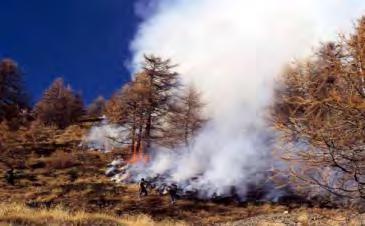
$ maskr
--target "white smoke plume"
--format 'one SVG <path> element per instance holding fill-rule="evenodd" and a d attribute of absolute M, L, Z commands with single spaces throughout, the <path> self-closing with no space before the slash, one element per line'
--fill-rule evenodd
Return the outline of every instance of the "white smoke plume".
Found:
<path fill-rule="evenodd" d="M 270 166 L 270 146 L 268 140 L 271 134 L 265 123 L 263 116 L 266 107 L 270 104 L 274 78 L 279 74 L 284 64 L 310 53 L 312 48 L 320 42 L 336 38 L 337 33 L 351 30 L 353 23 L 361 14 L 365 8 L 365 1 L 347 0 L 180 0 L 159 0 L 152 8 L 150 3 L 147 10 L 153 8 L 153 11 L 146 12 L 144 22 L 140 25 L 139 30 L 131 46 L 133 53 L 133 70 L 137 71 L 144 54 L 153 54 L 166 58 L 170 58 L 179 65 L 177 69 L 186 83 L 192 82 L 204 93 L 204 100 L 208 103 L 207 111 L 212 121 L 200 134 L 191 149 L 172 152 L 160 152 L 149 165 L 134 169 L 141 176 L 151 176 L 159 174 L 169 175 L 167 179 L 176 182 L 182 187 L 198 189 L 207 195 L 228 193 L 232 185 L 239 188 L 239 193 L 244 195 L 249 184 L 257 182 L 263 176 L 262 172 Z M 143 14 L 143 7 L 139 3 L 138 8 L 139 14 Z"/>
<path fill-rule="evenodd" d="M 127 134 L 126 130 L 118 125 L 116 125 L 109 123 L 105 118 L 99 125 L 93 126 L 83 139 L 81 145 L 91 149 L 107 152 L 111 151 L 114 148 L 124 146 L 119 142 L 117 141 L 121 140 L 124 140 L 123 137 L 128 135 Z"/>

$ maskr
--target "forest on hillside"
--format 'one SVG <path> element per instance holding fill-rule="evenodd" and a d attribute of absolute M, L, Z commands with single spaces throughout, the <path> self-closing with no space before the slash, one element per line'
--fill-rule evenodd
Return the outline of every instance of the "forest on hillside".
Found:
<path fill-rule="evenodd" d="M 174 65 L 169 61 L 153 56 L 145 56 L 141 71 L 134 76 L 133 80 L 123 85 L 108 101 L 100 96 L 88 106 L 84 106 L 83 100 L 80 94 L 72 89 L 70 85 L 65 83 L 62 78 L 57 78 L 44 93 L 41 99 L 31 107 L 22 79 L 22 72 L 16 62 L 10 59 L 3 59 L 0 64 L 1 84 L 1 112 L 0 116 L 2 131 L 16 131 L 23 127 L 31 128 L 42 127 L 50 127 L 62 130 L 71 125 L 90 120 L 100 120 L 105 115 L 110 122 L 121 125 L 126 129 L 128 135 L 117 141 L 130 146 L 131 152 L 141 150 L 143 145 L 148 149 L 153 142 L 168 146 L 177 145 L 188 145 L 198 129 L 202 127 L 206 120 L 202 114 L 203 105 L 200 92 L 193 85 L 183 86 L 180 81 L 179 74 L 173 71 Z"/>
<path fill-rule="evenodd" d="M 289 167 L 278 173 L 290 178 L 288 182 L 298 194 L 310 197 L 325 199 L 332 202 L 362 203 L 365 196 L 365 74 L 365 18 L 361 18 L 356 24 L 353 34 L 340 34 L 337 41 L 321 44 L 311 57 L 299 60 L 286 66 L 276 82 L 274 101 L 268 109 L 270 126 L 274 129 L 276 141 L 275 155 L 287 163 Z M 29 96 L 23 82 L 23 74 L 20 66 L 13 59 L 2 59 L 0 63 L 0 146 L 1 152 L 11 152 L 8 143 L 9 137 L 21 137 L 20 133 L 27 133 L 22 142 L 28 143 L 37 142 L 36 138 L 49 128 L 56 130 L 65 130 L 71 126 L 86 121 L 101 120 L 104 114 L 109 122 L 123 126 L 126 136 L 109 138 L 128 147 L 129 155 L 148 151 L 154 146 L 162 146 L 168 148 L 191 145 L 197 133 L 210 120 L 203 114 L 206 103 L 202 99 L 202 93 L 192 84 L 182 84 L 180 75 L 176 70 L 172 59 L 163 59 L 157 56 L 145 55 L 139 71 L 108 100 L 100 96 L 88 106 L 84 105 L 81 95 L 61 78 L 55 80 L 34 105 L 30 104 Z"/>

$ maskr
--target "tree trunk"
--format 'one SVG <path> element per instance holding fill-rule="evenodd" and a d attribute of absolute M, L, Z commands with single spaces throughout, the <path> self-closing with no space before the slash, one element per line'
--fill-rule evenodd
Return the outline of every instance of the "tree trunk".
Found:
<path fill-rule="evenodd" d="M 132 134 L 131 150 L 131 154 L 133 154 L 135 149 L 136 135 L 136 109 L 134 109 L 133 115 L 133 119 Z"/>
<path fill-rule="evenodd" d="M 144 124 L 140 123 L 139 128 L 137 140 L 136 151 L 138 153 L 140 152 L 142 143 L 142 139 L 143 125 Z"/>
<path fill-rule="evenodd" d="M 146 123 L 146 128 L 145 135 L 146 145 L 147 149 L 149 149 L 151 145 L 151 138 L 152 120 L 152 114 L 154 110 L 153 107 L 153 82 L 154 76 L 153 74 L 149 74 L 149 79 L 150 77 L 149 84 L 149 95 L 148 99 L 149 101 L 147 122 Z"/>
<path fill-rule="evenodd" d="M 184 130 L 185 128 L 184 134 L 185 144 L 188 148 L 189 144 L 189 124 L 191 111 L 191 107 L 189 106 L 188 105 L 188 110 L 185 117 L 185 123 L 184 128 L 185 126 Z"/>
<path fill-rule="evenodd" d="M 146 124 L 145 138 L 146 142 L 146 147 L 149 148 L 150 148 L 151 144 L 151 129 L 152 121 L 152 117 L 151 112 L 148 116 L 148 118 Z"/>

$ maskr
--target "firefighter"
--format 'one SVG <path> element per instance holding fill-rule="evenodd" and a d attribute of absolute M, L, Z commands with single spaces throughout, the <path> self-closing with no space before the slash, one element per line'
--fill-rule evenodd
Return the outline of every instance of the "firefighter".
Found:
<path fill-rule="evenodd" d="M 174 205 L 176 201 L 177 197 L 177 192 L 178 188 L 176 184 L 171 184 L 169 187 L 168 191 L 170 196 L 171 204 Z"/>
<path fill-rule="evenodd" d="M 139 184 L 139 197 L 146 196 L 148 195 L 147 187 L 147 183 L 144 178 L 142 178 Z"/>
<path fill-rule="evenodd" d="M 15 184 L 15 180 L 14 182 L 15 178 L 14 169 L 12 168 L 8 170 L 7 171 L 5 177 L 7 183 L 11 185 L 14 185 Z"/>

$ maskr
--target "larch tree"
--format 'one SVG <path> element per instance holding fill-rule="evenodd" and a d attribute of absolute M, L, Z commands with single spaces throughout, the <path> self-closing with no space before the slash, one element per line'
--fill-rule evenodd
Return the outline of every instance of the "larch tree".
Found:
<path fill-rule="evenodd" d="M 129 135 L 124 138 L 131 147 L 132 152 L 144 150 L 150 148 L 152 143 L 162 145 L 164 139 L 170 131 L 168 127 L 168 122 L 169 116 L 172 111 L 173 102 L 178 94 L 179 82 L 179 75 L 173 71 L 174 65 L 171 64 L 170 60 L 166 60 L 153 56 L 145 56 L 140 72 L 136 74 L 133 80 L 127 84 L 120 90 L 108 101 L 106 109 L 106 115 L 112 122 L 120 124 L 127 130 Z M 120 141 L 124 143 L 126 141 Z"/>
<path fill-rule="evenodd" d="M 127 136 L 123 137 L 124 138 L 118 142 L 130 145 L 131 153 L 138 152 L 141 150 L 143 144 L 144 132 L 145 127 L 147 118 L 146 115 L 146 111 L 148 104 L 147 98 L 149 91 L 147 81 L 147 77 L 143 74 L 138 74 L 135 79 L 135 80 L 123 86 L 121 90 L 117 91 L 107 103 L 105 113 L 108 118 L 111 122 L 116 123 L 124 127 L 127 131 Z"/>
<path fill-rule="evenodd" d="M 17 118 L 22 111 L 28 109 L 29 107 L 28 99 L 25 91 L 22 78 L 22 74 L 16 62 L 10 59 L 3 59 L 0 63 L 0 122 L 4 120 L 12 120 L 13 118 Z"/>
<path fill-rule="evenodd" d="M 273 121 L 276 128 L 280 131 L 281 147 L 286 149 L 283 158 L 294 164 L 290 171 L 296 180 L 320 187 L 336 197 L 345 197 L 354 200 L 365 198 L 365 97 L 365 75 L 364 71 L 365 59 L 365 17 L 358 21 L 354 34 L 347 37 L 343 36 L 339 42 L 323 44 L 312 59 L 293 65 L 287 69 L 282 78 L 281 85 L 277 90 L 275 103 L 273 107 Z"/>
<path fill-rule="evenodd" d="M 148 91 L 147 96 L 146 117 L 146 121 L 144 137 L 147 149 L 151 146 L 152 141 L 160 139 L 164 134 L 166 118 L 170 110 L 171 103 L 173 98 L 176 94 L 179 83 L 179 77 L 178 73 L 173 71 L 173 68 L 177 65 L 173 65 L 169 59 L 165 60 L 158 57 L 145 55 L 141 74 L 142 73 L 147 79 L 147 87 Z"/>
<path fill-rule="evenodd" d="M 84 107 L 82 99 L 80 95 L 74 93 L 70 86 L 65 86 L 63 79 L 57 78 L 47 90 L 46 90 L 41 99 L 35 106 L 34 111 L 37 119 L 43 124 L 49 126 L 53 125 L 59 128 L 63 129 L 73 123 L 77 122 L 84 113 Z"/>
<path fill-rule="evenodd" d="M 182 143 L 186 146 L 189 146 L 193 140 L 199 129 L 201 129 L 207 120 L 203 115 L 203 108 L 205 105 L 202 101 L 201 93 L 197 90 L 195 86 L 191 85 L 183 88 L 182 95 L 178 97 L 174 104 L 172 105 L 171 110 L 169 114 L 168 121 L 169 127 L 168 127 L 170 138 L 172 135 L 172 145 L 176 143 Z"/>

